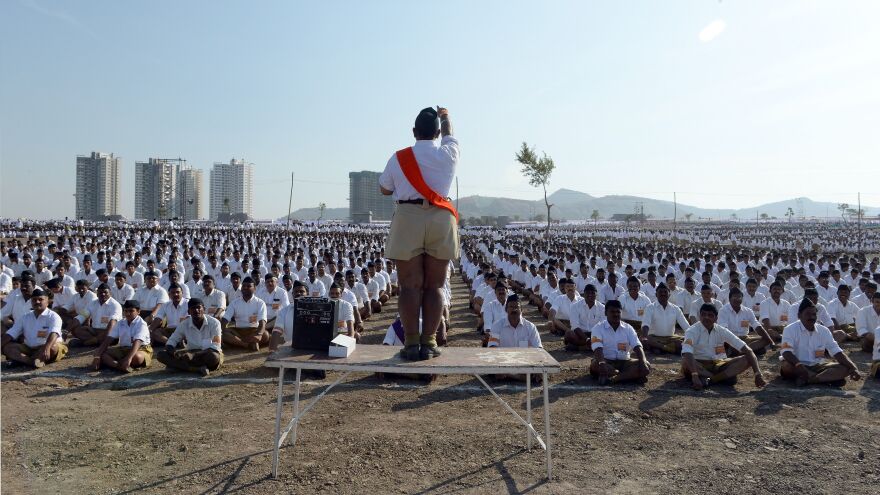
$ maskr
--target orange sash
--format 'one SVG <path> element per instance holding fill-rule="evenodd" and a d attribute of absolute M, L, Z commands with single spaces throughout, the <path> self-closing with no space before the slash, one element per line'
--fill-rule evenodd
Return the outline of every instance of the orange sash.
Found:
<path fill-rule="evenodd" d="M 451 202 L 447 199 L 442 197 L 428 186 L 424 180 L 417 161 L 411 146 L 397 152 L 396 155 L 402 171 L 409 182 L 431 205 L 450 211 L 458 222 L 459 217 L 457 212 Z"/>

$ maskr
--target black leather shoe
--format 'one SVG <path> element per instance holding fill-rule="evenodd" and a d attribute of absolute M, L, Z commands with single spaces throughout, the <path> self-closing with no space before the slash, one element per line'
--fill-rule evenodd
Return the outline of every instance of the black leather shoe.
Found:
<path fill-rule="evenodd" d="M 439 357 L 442 353 L 439 346 L 435 345 L 434 346 L 422 344 L 419 350 L 419 360 L 427 360 L 433 358 Z"/>
<path fill-rule="evenodd" d="M 420 352 L 419 345 L 410 345 L 405 347 L 400 351 L 400 355 L 403 360 L 412 361 L 420 360 Z"/>

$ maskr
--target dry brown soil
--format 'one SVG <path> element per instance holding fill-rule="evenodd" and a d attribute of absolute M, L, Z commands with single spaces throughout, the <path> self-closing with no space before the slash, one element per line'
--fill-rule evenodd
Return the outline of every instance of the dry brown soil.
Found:
<path fill-rule="evenodd" d="M 206 379 L 168 372 L 159 363 L 129 376 L 85 370 L 88 350 L 74 350 L 71 357 L 35 373 L 18 368 L 2 370 L 2 492 L 12 494 L 193 493 L 431 493 L 818 493 L 877 494 L 880 486 L 880 385 L 875 381 L 852 382 L 843 387 L 794 388 L 776 379 L 764 390 L 755 389 L 750 373 L 736 385 L 696 393 L 676 377 L 677 358 L 650 356 L 657 368 L 646 386 L 599 387 L 586 373 L 590 356 L 564 351 L 561 341 L 541 329 L 545 346 L 562 365 L 563 373 L 553 376 L 550 392 L 554 478 L 546 482 L 543 450 L 524 451 L 524 431 L 472 377 L 443 376 L 430 385 L 408 379 L 380 380 L 372 376 L 353 376 L 328 394 L 304 419 L 296 447 L 282 450 L 280 478 L 269 478 L 275 405 L 275 371 L 261 367 L 267 353 L 252 354 L 229 352 L 223 369 Z M 463 284 L 455 280 L 451 346 L 479 345 Z M 379 343 L 395 310 L 393 304 L 368 326 L 365 343 Z M 522 383 L 496 383 L 502 396 L 516 408 L 524 408 L 525 392 Z M 307 381 L 304 398 L 315 396 L 328 381 Z M 538 430 L 543 428 L 541 399 L 536 388 L 533 401 Z M 761 361 L 767 370 L 778 371 L 778 357 L 773 353 Z M 852 351 L 852 358 L 865 370 L 869 355 Z M 540 323 L 530 308 L 527 316 Z"/>

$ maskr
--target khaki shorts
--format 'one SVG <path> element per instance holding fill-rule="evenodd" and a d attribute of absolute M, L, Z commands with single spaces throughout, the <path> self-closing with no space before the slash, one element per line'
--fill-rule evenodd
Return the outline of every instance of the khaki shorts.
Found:
<path fill-rule="evenodd" d="M 727 366 L 731 363 L 732 359 L 717 359 L 715 360 L 696 360 L 701 366 L 709 372 L 715 374 L 722 372 Z M 685 370 L 683 366 L 681 370 L 683 376 L 686 378 L 689 378 L 689 374 Z"/>
<path fill-rule="evenodd" d="M 386 257 L 390 259 L 407 261 L 421 254 L 426 254 L 438 259 L 449 260 L 459 257 L 459 240 L 458 227 L 455 217 L 447 210 L 429 205 L 399 204 L 393 216 L 389 234 L 386 244 Z"/>
<path fill-rule="evenodd" d="M 31 347 L 23 343 L 17 344 L 18 350 L 29 358 L 32 359 L 36 358 L 41 347 Z M 58 347 L 58 351 L 55 358 L 47 362 L 49 363 L 59 361 L 67 355 L 68 351 L 68 346 L 59 340 L 56 342 Z"/>
<path fill-rule="evenodd" d="M 804 365 L 810 371 L 817 374 L 827 370 L 834 367 L 839 366 L 839 363 L 832 361 L 824 361 L 811 365 Z"/>
<path fill-rule="evenodd" d="M 668 336 L 660 336 L 649 334 L 648 336 L 662 346 L 664 352 L 673 353 L 677 352 L 683 342 L 683 336 L 672 334 L 674 335 Z"/>
<path fill-rule="evenodd" d="M 107 354 L 117 361 L 124 359 L 132 349 L 131 347 L 116 346 L 112 346 L 106 349 Z M 143 345 L 139 348 L 139 352 L 144 352 L 144 367 L 149 367 L 152 361 L 153 351 L 152 347 L 149 345 Z"/>
<path fill-rule="evenodd" d="M 259 328 L 245 328 L 229 327 L 225 329 L 224 328 L 223 333 L 242 339 L 256 335 Z"/>
<path fill-rule="evenodd" d="M 869 376 L 877 378 L 880 378 L 880 360 L 873 362 L 870 369 L 870 372 Z"/>
<path fill-rule="evenodd" d="M 619 372 L 623 372 L 628 369 L 634 366 L 638 366 L 639 363 L 637 359 L 626 359 L 622 360 L 606 360 L 606 363 L 613 367 L 613 368 Z M 593 369 L 591 365 L 590 372 L 591 375 L 595 376 L 598 374 L 593 371 Z"/>

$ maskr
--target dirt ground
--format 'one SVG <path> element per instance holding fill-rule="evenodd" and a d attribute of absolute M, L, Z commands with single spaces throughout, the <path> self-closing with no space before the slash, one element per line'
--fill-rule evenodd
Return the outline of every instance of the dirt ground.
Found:
<path fill-rule="evenodd" d="M 796 389 L 776 379 L 764 390 L 755 389 L 750 373 L 736 385 L 695 393 L 676 377 L 677 358 L 649 356 L 657 367 L 646 386 L 600 387 L 586 375 L 589 355 L 564 351 L 561 341 L 540 327 L 546 348 L 562 364 L 563 372 L 553 376 L 550 392 L 554 478 L 546 482 L 543 450 L 524 451 L 525 431 L 473 377 L 443 376 L 430 385 L 404 379 L 393 381 L 355 375 L 335 388 L 303 419 L 296 447 L 282 449 L 280 478 L 270 479 L 275 406 L 275 369 L 261 368 L 267 354 L 228 353 L 222 370 L 205 379 L 165 371 L 161 363 L 130 375 L 85 371 L 88 350 L 75 349 L 71 357 L 37 372 L 4 368 L 0 393 L 2 412 L 2 492 L 11 494 L 196 493 L 274 494 L 279 493 L 641 493 L 819 493 L 876 494 L 880 485 L 880 383 L 870 380 L 834 387 Z M 463 283 L 455 280 L 451 346 L 475 346 L 479 343 Z M 379 343 L 395 311 L 393 303 L 378 319 L 368 322 L 365 343 Z M 523 384 L 497 383 L 501 395 L 517 409 L 526 406 Z M 308 381 L 304 388 L 306 401 L 334 378 L 331 372 L 325 381 Z M 542 404 L 536 388 L 532 400 L 538 431 L 543 431 Z M 762 359 L 762 366 L 776 374 L 779 360 L 775 352 Z M 870 357 L 858 351 L 850 354 L 863 371 Z M 530 309 L 526 316 L 538 324 L 542 320 Z"/>

